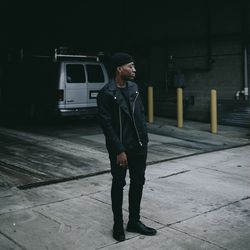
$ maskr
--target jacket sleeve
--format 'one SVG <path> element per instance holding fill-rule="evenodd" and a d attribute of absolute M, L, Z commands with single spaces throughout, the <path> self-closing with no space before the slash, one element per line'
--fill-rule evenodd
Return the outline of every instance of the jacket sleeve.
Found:
<path fill-rule="evenodd" d="M 97 99 L 99 117 L 101 126 L 103 131 L 106 138 L 107 147 L 110 148 L 111 145 L 111 149 L 115 151 L 111 153 L 117 154 L 116 155 L 120 153 L 125 152 L 125 149 L 118 136 L 113 126 L 114 113 L 113 108 L 114 110 L 112 97 L 107 94 L 103 90 L 99 92 Z"/>

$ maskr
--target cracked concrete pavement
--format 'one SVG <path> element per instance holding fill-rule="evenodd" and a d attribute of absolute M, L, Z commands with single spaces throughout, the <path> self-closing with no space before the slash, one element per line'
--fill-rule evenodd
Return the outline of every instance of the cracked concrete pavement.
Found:
<path fill-rule="evenodd" d="M 37 173 L 31 181 L 41 180 L 45 169 L 54 177 L 63 177 L 69 175 L 81 175 L 83 170 L 87 173 L 99 171 L 99 175 L 90 176 L 84 174 L 81 178 L 69 181 L 65 178 L 62 183 L 53 184 L 49 182 L 40 187 L 30 186 L 25 190 L 19 189 L 17 185 L 3 186 L 0 190 L 0 250 L 33 250 L 48 249 L 52 250 L 133 249 L 189 249 L 193 250 L 206 249 L 250 250 L 250 160 L 249 129 L 226 126 L 219 126 L 218 134 L 214 135 L 209 132 L 209 124 L 185 121 L 183 130 L 176 128 L 176 121 L 169 119 L 157 119 L 154 123 L 149 125 L 150 138 L 148 164 L 141 212 L 142 222 L 159 230 L 155 237 L 148 237 L 133 233 L 126 233 L 127 240 L 118 244 L 112 237 L 112 214 L 110 200 L 110 190 L 111 178 L 110 174 L 100 171 L 108 169 L 108 160 L 104 147 L 102 135 L 96 132 L 96 128 L 92 126 L 91 133 L 86 133 L 89 129 L 76 126 L 74 131 L 68 128 L 61 131 L 55 128 L 48 130 L 48 134 L 38 134 L 34 137 L 32 131 L 18 131 L 11 129 L 2 129 L 2 149 L 0 163 L 9 164 L 13 168 L 2 168 L 2 170 L 14 171 L 12 163 L 15 159 L 18 176 L 22 175 L 25 182 L 25 169 Z M 125 188 L 124 203 L 124 226 L 126 226 L 128 215 L 128 184 Z M 23 156 L 26 147 L 27 152 L 34 152 L 28 162 Z M 79 172 L 78 166 L 82 166 L 84 160 L 93 158 L 93 161 L 85 161 L 84 166 Z M 70 150 L 72 159 L 68 159 L 61 165 Z M 20 161 L 23 157 L 23 167 L 18 169 Z M 59 133 L 63 136 L 59 138 L 53 135 Z M 41 147 L 46 151 L 41 154 Z M 103 164 L 93 164 L 99 161 Z M 42 165 L 33 165 L 37 162 Z M 36 143 L 40 148 L 34 147 Z M 1 184 L 5 183 L 3 178 Z M 35 157 L 36 153 L 40 158 Z"/>
<path fill-rule="evenodd" d="M 175 159 L 147 166 L 146 181 L 142 203 L 141 220 L 146 224 L 159 230 L 156 236 L 142 236 L 136 233 L 126 233 L 126 241 L 118 243 L 112 238 L 112 216 L 110 200 L 110 190 L 111 178 L 109 173 L 77 180 L 24 190 L 14 188 L 0 192 L 0 250 L 12 249 L 33 250 L 47 249 L 56 250 L 80 250 L 102 249 L 106 250 L 117 249 L 160 249 L 164 250 L 169 249 L 213 249 L 250 250 L 250 145 L 235 148 Z M 128 215 L 128 184 L 125 188 L 124 203 L 124 226 L 126 226 Z"/>

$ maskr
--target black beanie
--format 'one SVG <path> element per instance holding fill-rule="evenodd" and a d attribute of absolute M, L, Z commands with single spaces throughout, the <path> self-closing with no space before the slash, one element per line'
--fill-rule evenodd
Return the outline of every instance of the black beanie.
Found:
<path fill-rule="evenodd" d="M 124 53 L 118 52 L 120 53 L 115 53 L 112 57 L 111 59 L 113 68 L 115 69 L 120 66 L 130 63 L 134 61 L 131 55 L 127 54 L 128 53 Z"/>

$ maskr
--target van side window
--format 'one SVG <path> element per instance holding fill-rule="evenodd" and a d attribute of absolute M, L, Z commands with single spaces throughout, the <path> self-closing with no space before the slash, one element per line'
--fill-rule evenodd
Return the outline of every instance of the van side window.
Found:
<path fill-rule="evenodd" d="M 84 66 L 81 64 L 67 64 L 66 66 L 66 70 L 67 82 L 70 83 L 82 83 L 86 82 L 86 78 L 85 75 Z"/>
<path fill-rule="evenodd" d="M 103 83 L 105 79 L 104 80 L 104 76 L 102 68 L 100 65 L 94 65 L 88 64 L 90 65 L 86 65 L 87 69 L 88 81 L 90 83 Z"/>

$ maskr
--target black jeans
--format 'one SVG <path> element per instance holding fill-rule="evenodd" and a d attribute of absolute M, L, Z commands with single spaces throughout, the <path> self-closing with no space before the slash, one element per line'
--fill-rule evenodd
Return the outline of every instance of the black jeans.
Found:
<path fill-rule="evenodd" d="M 145 182 L 145 174 L 147 153 L 147 149 L 146 147 L 140 148 L 136 150 L 126 152 L 128 161 L 128 167 L 130 180 L 129 195 L 129 222 L 135 222 L 139 221 L 140 217 L 140 207 L 143 189 L 143 186 Z M 126 184 L 125 178 L 126 178 L 127 169 L 124 168 L 116 164 L 116 156 L 112 156 L 110 155 L 112 180 L 111 194 L 112 208 L 115 223 L 122 223 L 123 219 L 122 211 L 123 197 L 123 189 Z"/>

